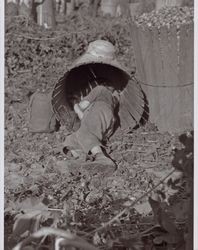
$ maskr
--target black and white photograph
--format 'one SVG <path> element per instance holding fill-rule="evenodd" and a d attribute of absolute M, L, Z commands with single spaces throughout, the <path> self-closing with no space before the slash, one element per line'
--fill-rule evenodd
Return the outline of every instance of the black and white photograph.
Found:
<path fill-rule="evenodd" d="M 194 197 L 196 193 L 194 173 L 194 47 L 194 0 L 2 0 L 4 7 L 4 30 L 2 35 L 4 42 L 1 57 L 3 57 L 4 82 L 2 102 L 4 103 L 3 146 L 4 167 L 2 169 L 3 183 L 3 246 L 6 250 L 198 250 L 194 244 L 196 237 L 194 233 L 195 216 Z"/>

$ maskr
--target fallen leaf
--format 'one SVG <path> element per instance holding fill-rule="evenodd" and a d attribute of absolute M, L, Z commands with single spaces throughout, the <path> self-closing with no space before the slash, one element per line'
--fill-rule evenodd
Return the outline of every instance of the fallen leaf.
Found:
<path fill-rule="evenodd" d="M 134 207 L 137 211 L 139 213 L 142 215 L 144 215 L 144 216 L 149 214 L 152 210 L 150 205 L 149 205 L 148 201 L 145 201 L 145 202 L 138 204 L 137 203 Z"/>
<path fill-rule="evenodd" d="M 177 243 L 183 240 L 183 236 L 182 234 L 177 228 L 173 220 L 170 216 L 168 212 L 165 211 L 162 207 L 160 202 L 153 200 L 150 196 L 149 198 L 149 202 L 152 208 L 154 215 L 154 217 L 157 222 L 162 228 L 162 229 L 166 230 L 168 234 L 164 235 L 165 234 L 158 236 L 160 237 L 164 237 L 163 238 L 164 241 L 173 243 Z M 158 240 L 159 242 L 162 238 L 159 238 Z"/>
<path fill-rule="evenodd" d="M 13 232 L 14 236 L 19 236 L 21 235 L 27 231 L 33 232 L 34 229 L 38 230 L 38 228 L 35 228 L 36 223 L 38 226 L 38 220 L 40 220 L 40 211 L 32 211 L 31 213 L 18 215 L 15 218 L 15 222 L 13 228 Z"/>
<path fill-rule="evenodd" d="M 16 210 L 22 211 L 26 212 L 34 210 L 34 211 L 36 210 L 43 211 L 47 211 L 48 209 L 48 208 L 44 203 L 43 205 L 42 200 L 43 199 L 39 198 L 29 197 L 31 198 L 27 198 L 21 202 L 16 202 Z"/>
<path fill-rule="evenodd" d="M 101 239 L 98 233 L 96 232 L 93 237 L 93 242 L 95 245 L 99 245 L 101 243 Z"/>

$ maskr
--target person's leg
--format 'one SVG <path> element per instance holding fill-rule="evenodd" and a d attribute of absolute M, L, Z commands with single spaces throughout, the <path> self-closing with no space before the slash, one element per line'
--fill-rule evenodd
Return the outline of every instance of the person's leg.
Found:
<path fill-rule="evenodd" d="M 96 145 L 98 146 L 95 146 L 90 150 L 95 159 L 94 160 L 95 164 L 96 162 L 103 165 L 108 165 L 115 166 L 115 164 L 109 156 L 107 157 L 100 146 Z"/>
<path fill-rule="evenodd" d="M 76 133 L 76 137 L 79 144 L 83 151 L 87 154 L 90 152 L 92 153 L 91 151 L 93 148 L 93 154 L 95 154 L 100 151 L 100 146 L 101 148 L 102 144 L 99 138 L 94 134 L 92 134 L 86 126 L 81 126 L 81 127 Z"/>
<path fill-rule="evenodd" d="M 94 162 L 92 163 L 98 163 L 104 165 L 110 165 L 115 166 L 115 164 L 109 157 L 105 156 L 105 155 L 102 148 L 102 144 L 99 138 L 97 137 L 101 137 L 102 139 L 102 133 L 100 127 L 98 126 L 95 130 L 96 133 L 94 134 L 89 131 L 88 127 L 83 124 L 82 125 L 76 133 L 76 137 L 79 144 L 83 150 L 86 154 L 91 153 L 94 159 Z"/>
<path fill-rule="evenodd" d="M 101 105 L 95 105 L 90 109 L 88 114 L 84 117 L 81 123 L 81 127 L 79 129 L 76 133 L 76 135 L 78 142 L 83 149 L 84 152 L 88 154 L 90 151 L 94 158 L 95 158 L 95 162 L 101 162 L 101 164 L 110 165 L 115 165 L 114 163 L 109 157 L 105 156 L 103 149 L 102 141 L 104 138 L 104 136 L 108 130 L 112 127 L 114 119 L 114 117 L 111 110 L 108 108 L 102 103 L 99 104 Z"/>

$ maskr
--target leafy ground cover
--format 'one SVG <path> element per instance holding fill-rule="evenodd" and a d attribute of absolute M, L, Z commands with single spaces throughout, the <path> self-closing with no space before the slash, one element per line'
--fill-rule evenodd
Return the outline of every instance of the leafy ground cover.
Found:
<path fill-rule="evenodd" d="M 46 30 L 36 26 L 31 20 L 23 17 L 6 17 L 5 52 L 5 119 L 5 249 L 10 249 L 20 242 L 24 245 L 14 249 L 75 249 L 79 246 L 83 249 L 99 249 L 170 250 L 175 249 L 180 250 L 184 249 L 189 250 L 192 243 L 191 232 L 192 175 L 193 149 L 193 135 L 190 131 L 182 135 L 166 133 L 160 133 L 154 125 L 150 123 L 133 131 L 124 131 L 120 129 L 114 134 L 109 143 L 109 153 L 116 161 L 118 165 L 117 171 L 111 176 L 107 178 L 102 173 L 96 176 L 81 169 L 82 160 L 73 162 L 71 157 L 63 154 L 58 149 L 65 137 L 64 128 L 50 134 L 33 134 L 28 132 L 28 105 L 31 94 L 37 90 L 47 90 L 52 88 L 54 84 L 66 70 L 67 66 L 84 51 L 89 42 L 97 38 L 108 38 L 116 45 L 118 58 L 129 67 L 133 68 L 134 62 L 128 20 L 123 18 L 117 19 L 99 17 L 94 20 L 84 14 L 72 16 L 64 22 L 59 24 L 56 31 Z M 65 169 L 58 167 L 57 162 L 64 159 L 66 163 Z M 67 172 L 67 165 L 72 165 L 74 170 Z"/>

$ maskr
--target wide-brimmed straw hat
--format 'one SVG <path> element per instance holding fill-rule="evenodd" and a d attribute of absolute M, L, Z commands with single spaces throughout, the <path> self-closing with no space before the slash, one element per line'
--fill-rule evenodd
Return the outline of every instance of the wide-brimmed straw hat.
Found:
<path fill-rule="evenodd" d="M 139 96 L 142 103 L 143 97 L 140 88 L 137 83 L 138 82 L 130 81 L 131 77 L 131 72 L 116 59 L 115 52 L 115 48 L 112 43 L 104 40 L 97 40 L 90 43 L 85 53 L 74 61 L 65 74 L 55 85 L 52 96 L 52 103 L 53 109 L 57 117 L 61 124 L 67 127 L 68 131 L 71 131 L 75 123 L 75 116 L 73 109 L 74 100 L 76 97 L 76 101 L 80 101 L 81 98 L 89 93 L 93 87 L 104 82 L 113 86 L 124 93 L 128 87 L 129 83 L 133 91 L 131 98 L 135 95 Z M 138 115 L 134 113 L 133 116 L 134 124 L 130 127 L 132 127 L 138 123 L 140 119 L 143 112 L 143 108 L 138 114 Z M 137 98 L 135 98 L 135 99 L 137 103 Z M 123 93 L 123 98 L 125 98 Z"/>
<path fill-rule="evenodd" d="M 81 65 L 89 64 L 94 63 L 107 64 L 112 66 L 124 72 L 129 75 L 129 78 L 131 72 L 119 62 L 117 60 L 115 54 L 115 48 L 112 43 L 108 42 L 110 41 L 101 40 L 97 40 L 95 41 L 90 43 L 88 47 L 86 52 L 80 57 L 76 60 L 74 62 L 71 67 L 71 68 L 75 68 L 80 66 Z"/>

